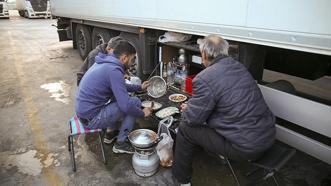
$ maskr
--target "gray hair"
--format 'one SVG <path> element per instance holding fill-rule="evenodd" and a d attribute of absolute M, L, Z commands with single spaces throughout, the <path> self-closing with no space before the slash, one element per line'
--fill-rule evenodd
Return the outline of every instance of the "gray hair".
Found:
<path fill-rule="evenodd" d="M 108 41 L 107 48 L 112 49 L 113 49 L 117 46 L 119 42 L 124 40 L 122 37 L 118 36 L 112 38 Z"/>
<path fill-rule="evenodd" d="M 199 48 L 201 52 L 204 52 L 208 60 L 210 61 L 214 59 L 219 55 L 228 56 L 228 53 L 229 45 L 227 41 L 218 35 L 217 35 L 214 34 L 206 36 L 203 40 L 198 41 L 199 45 Z"/>

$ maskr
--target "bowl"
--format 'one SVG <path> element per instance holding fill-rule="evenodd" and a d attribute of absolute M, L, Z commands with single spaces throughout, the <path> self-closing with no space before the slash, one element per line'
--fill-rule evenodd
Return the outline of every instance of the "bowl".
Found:
<path fill-rule="evenodd" d="M 162 77 L 158 76 L 153 76 L 149 81 L 150 85 L 147 89 L 148 95 L 154 98 L 159 98 L 161 97 L 166 93 L 167 89 L 167 85 L 165 81 Z"/>

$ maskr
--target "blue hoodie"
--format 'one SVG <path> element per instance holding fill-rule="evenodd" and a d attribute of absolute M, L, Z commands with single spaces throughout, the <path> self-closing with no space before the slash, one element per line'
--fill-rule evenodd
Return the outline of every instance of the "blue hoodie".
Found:
<path fill-rule="evenodd" d="M 144 117 L 144 113 L 141 108 L 135 105 L 133 99 L 128 95 L 128 91 L 129 92 L 141 91 L 141 86 L 137 85 L 130 85 L 125 83 L 124 74 L 125 67 L 115 56 L 111 54 L 107 54 L 99 53 L 95 58 L 95 63 L 86 73 L 83 77 L 80 83 L 78 91 L 76 97 L 76 103 L 75 108 L 77 116 L 81 118 L 88 119 L 92 119 L 96 116 L 109 100 L 116 101 L 121 111 L 128 115 L 136 117 Z"/>

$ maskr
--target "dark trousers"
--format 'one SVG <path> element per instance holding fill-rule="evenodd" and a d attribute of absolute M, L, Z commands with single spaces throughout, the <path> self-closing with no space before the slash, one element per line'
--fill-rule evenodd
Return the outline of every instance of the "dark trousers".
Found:
<path fill-rule="evenodd" d="M 178 131 L 176 138 L 176 144 L 174 156 L 174 162 L 172 170 L 175 177 L 179 182 L 184 184 L 190 182 L 192 173 L 192 167 L 194 152 L 197 148 L 202 147 L 206 151 L 213 154 L 217 155 L 221 155 L 227 158 L 240 161 L 252 159 L 256 159 L 259 155 L 249 155 L 249 157 L 243 153 L 237 150 L 233 147 L 229 141 L 219 134 L 213 129 L 206 127 L 198 126 L 200 127 L 193 127 L 181 124 Z"/>

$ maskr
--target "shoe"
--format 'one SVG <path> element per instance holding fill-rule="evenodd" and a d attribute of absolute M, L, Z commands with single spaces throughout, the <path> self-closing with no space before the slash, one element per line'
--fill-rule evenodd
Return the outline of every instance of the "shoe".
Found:
<path fill-rule="evenodd" d="M 122 142 L 122 143 L 115 142 L 115 143 L 112 150 L 113 150 L 114 153 L 122 153 L 133 154 L 135 151 L 133 147 L 131 146 L 132 145 L 126 142 Z"/>
<path fill-rule="evenodd" d="M 119 132 L 118 130 L 114 130 L 116 131 L 107 132 L 104 138 L 104 143 L 107 144 L 111 144 L 117 137 L 119 133 Z"/>

